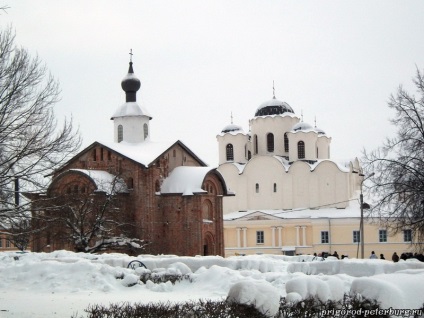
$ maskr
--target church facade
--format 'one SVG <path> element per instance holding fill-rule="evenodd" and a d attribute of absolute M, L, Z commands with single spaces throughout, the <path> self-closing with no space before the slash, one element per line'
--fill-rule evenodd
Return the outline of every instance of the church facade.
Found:
<path fill-rule="evenodd" d="M 64 196 L 71 198 L 82 194 L 113 196 L 118 204 L 116 209 L 119 213 L 120 221 L 131 225 L 133 236 L 148 243 L 142 253 L 188 255 L 224 255 L 222 198 L 228 193 L 223 177 L 217 170 L 209 167 L 184 144 L 179 140 L 169 143 L 151 141 L 149 125 L 152 117 L 145 108 L 137 102 L 136 95 L 141 85 L 133 70 L 133 65 L 130 61 L 129 71 L 120 84 L 126 95 L 126 101 L 112 116 L 114 127 L 114 142 L 95 142 L 83 150 L 53 174 L 51 183 L 46 194 L 39 194 L 49 198 Z M 63 234 L 64 229 L 59 227 L 51 227 L 35 236 L 32 245 L 32 251 L 48 251 L 66 248 L 73 249 L 72 243 Z M 115 236 L 122 234 L 117 230 Z"/>
<path fill-rule="evenodd" d="M 336 161 L 331 159 L 331 138 L 321 129 L 305 122 L 297 116 L 291 106 L 274 97 L 258 106 L 253 118 L 249 122 L 249 132 L 245 133 L 241 127 L 232 123 L 224 127 L 217 137 L 219 148 L 219 170 L 224 177 L 228 188 L 235 196 L 224 198 L 225 255 L 265 253 L 293 255 L 298 254 L 327 253 L 331 254 L 337 251 L 339 255 L 359 256 L 360 236 L 360 213 L 359 196 L 364 178 L 360 164 L 357 158 L 345 161 Z M 411 232 L 406 228 L 404 233 L 393 237 L 389 235 L 388 230 L 366 220 L 364 227 L 365 257 L 373 251 L 389 256 L 395 251 L 410 251 Z"/>

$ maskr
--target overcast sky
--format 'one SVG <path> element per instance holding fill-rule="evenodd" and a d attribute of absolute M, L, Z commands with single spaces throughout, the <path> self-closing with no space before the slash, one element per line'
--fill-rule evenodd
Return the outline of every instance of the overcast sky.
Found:
<path fill-rule="evenodd" d="M 41 58 L 61 85 L 62 101 L 55 107 L 58 118 L 73 116 L 74 123 L 79 125 L 85 147 L 96 141 L 113 141 L 113 124 L 110 117 L 126 98 L 119 84 L 128 71 L 129 51 L 133 50 L 134 71 L 143 83 L 137 97 L 154 118 L 150 123 L 152 140 L 181 140 L 210 165 L 218 164 L 218 147 L 216 136 L 230 121 L 233 112 L 234 122 L 248 132 L 248 122 L 261 102 L 272 99 L 272 82 L 275 81 L 276 97 L 290 104 L 297 115 L 303 113 L 304 121 L 314 125 L 315 116 L 319 127 L 332 137 L 331 155 L 334 159 L 360 157 L 362 148 L 373 149 L 395 131 L 387 121 L 392 114 L 387 107 L 387 100 L 401 83 L 413 93 L 411 81 L 417 68 L 424 69 L 424 1 L 335 1 L 284 1 L 280 0 L 206 1 L 114 1 L 98 0 L 68 1 L 0 0 L 0 5 L 10 6 L 6 13 L 0 13 L 0 28 L 12 25 L 16 32 L 16 43 Z"/>

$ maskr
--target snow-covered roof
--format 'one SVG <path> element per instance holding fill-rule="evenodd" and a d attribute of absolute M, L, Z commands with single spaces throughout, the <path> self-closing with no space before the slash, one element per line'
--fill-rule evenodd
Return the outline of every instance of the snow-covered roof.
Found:
<path fill-rule="evenodd" d="M 108 194 L 119 193 L 127 193 L 128 191 L 127 185 L 125 184 L 124 180 L 106 171 L 98 170 L 76 169 L 71 169 L 68 171 L 76 171 L 82 173 L 86 175 L 93 181 L 97 188 L 97 192 L 104 192 Z"/>
<path fill-rule="evenodd" d="M 233 124 L 229 124 L 224 127 L 221 132 L 224 133 L 231 133 L 235 134 L 240 133 L 244 133 L 243 128 L 241 126 Z"/>
<path fill-rule="evenodd" d="M 274 95 L 273 99 L 266 101 L 261 104 L 260 104 L 255 113 L 255 116 L 259 116 L 276 115 L 285 113 L 289 112 L 290 113 L 294 113 L 293 109 L 291 107 L 288 103 L 281 101 L 275 98 L 275 96 Z"/>
<path fill-rule="evenodd" d="M 119 117 L 123 117 L 142 116 L 146 116 L 152 119 L 152 117 L 146 109 L 142 106 L 138 105 L 138 103 L 136 102 L 126 102 L 116 110 L 116 111 L 111 118 L 112 119 Z"/>
<path fill-rule="evenodd" d="M 259 213 L 270 216 L 275 218 L 286 219 L 306 219 L 329 218 L 360 218 L 360 205 L 357 199 L 351 199 L 348 206 L 344 209 L 330 208 L 324 208 L 315 209 L 305 208 L 301 208 L 290 210 L 250 210 L 239 212 L 241 211 L 232 212 L 224 215 L 224 221 L 231 221 L 246 217 L 255 214 Z"/>
<path fill-rule="evenodd" d="M 320 129 L 321 128 L 314 127 L 308 123 L 304 122 L 299 122 L 293 126 L 291 132 L 294 133 L 301 131 L 304 132 L 315 132 L 319 134 L 317 135 L 324 135 L 326 134 L 324 130 Z"/>
<path fill-rule="evenodd" d="M 119 143 L 113 142 L 99 142 L 109 148 L 119 153 L 124 156 L 137 162 L 147 167 L 156 159 L 176 142 L 172 142 L 168 141 L 164 142 L 154 142 L 150 140 L 146 140 L 139 143 L 131 143 L 123 141 Z"/>
<path fill-rule="evenodd" d="M 311 163 L 307 161 L 300 161 L 310 166 L 310 170 L 313 171 L 322 163 L 324 162 L 328 162 L 332 163 L 336 165 L 340 171 L 345 172 L 350 172 L 350 166 L 344 161 L 339 162 L 329 159 L 320 159 L 312 163 Z M 279 161 L 284 168 L 287 173 L 290 169 L 290 168 L 293 163 L 289 163 L 289 161 L 283 157 L 279 156 L 271 156 L 274 158 Z M 242 164 L 234 162 L 227 162 L 224 164 L 231 164 L 235 166 L 238 170 L 240 175 L 249 164 L 250 161 L 245 164 Z M 252 160 L 256 160 L 260 158 L 262 156 L 257 156 L 251 159 Z M 265 156 L 263 157 L 267 157 L 269 156 Z M 297 162 L 296 160 L 294 163 Z"/>
<path fill-rule="evenodd" d="M 175 168 L 171 173 L 163 182 L 161 189 L 161 194 L 172 194 L 193 195 L 197 193 L 206 193 L 208 192 L 202 189 L 202 185 L 207 173 L 215 168 L 206 167 L 180 166 Z"/>

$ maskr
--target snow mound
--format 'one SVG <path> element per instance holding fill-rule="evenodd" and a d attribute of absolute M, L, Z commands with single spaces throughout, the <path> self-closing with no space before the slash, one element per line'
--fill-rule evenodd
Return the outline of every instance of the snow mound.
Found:
<path fill-rule="evenodd" d="M 301 272 L 310 275 L 314 275 L 323 274 L 327 275 L 344 274 L 355 277 L 372 276 L 385 273 L 393 273 L 400 270 L 413 269 L 424 269 L 424 263 L 420 262 L 401 262 L 395 263 L 385 260 L 365 260 L 348 259 L 344 260 L 326 260 L 322 262 L 292 262 L 287 267 L 287 271 L 290 273 Z"/>
<path fill-rule="evenodd" d="M 322 301 L 325 301 L 331 297 L 331 293 L 327 284 L 318 278 L 306 276 L 307 277 L 300 277 L 294 278 L 286 283 L 286 291 L 288 294 L 293 293 L 299 294 L 303 300 L 310 297 L 316 297 Z"/>
<path fill-rule="evenodd" d="M 233 285 L 228 293 L 227 302 L 235 302 L 241 304 L 254 305 L 257 310 L 263 314 L 269 317 L 274 317 L 278 313 L 279 307 L 280 298 L 279 291 L 269 283 L 264 281 L 258 281 L 254 282 L 250 281 L 246 281 L 242 282 L 239 282 Z"/>
<path fill-rule="evenodd" d="M 368 277 L 356 278 L 352 283 L 350 292 L 353 294 L 359 294 L 368 299 L 375 299 L 381 304 L 381 308 L 386 309 L 391 307 L 396 309 L 413 308 L 420 308 L 424 301 L 424 284 L 416 282 L 424 282 L 424 270 L 406 270 L 398 272 L 395 274 L 385 274 Z"/>
<path fill-rule="evenodd" d="M 169 281 L 165 282 L 167 283 L 162 283 L 156 284 L 149 280 L 146 283 L 146 288 L 154 292 L 170 292 L 173 290 L 173 286 L 171 282 Z"/>
<path fill-rule="evenodd" d="M 121 282 L 123 286 L 128 287 L 130 287 L 138 284 L 140 280 L 140 278 L 138 275 L 132 274 L 128 274 L 126 275 L 125 275 Z"/>
<path fill-rule="evenodd" d="M 175 274 L 184 275 L 191 274 L 192 272 L 190 268 L 185 264 L 181 262 L 177 262 L 170 265 L 169 264 L 168 270 L 174 270 Z"/>

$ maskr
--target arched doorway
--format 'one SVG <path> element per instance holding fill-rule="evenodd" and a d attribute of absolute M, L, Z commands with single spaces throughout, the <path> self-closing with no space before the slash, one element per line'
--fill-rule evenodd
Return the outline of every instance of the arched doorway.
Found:
<path fill-rule="evenodd" d="M 215 246 L 215 241 L 213 236 L 212 233 L 208 232 L 206 234 L 205 232 L 203 247 L 203 254 L 204 256 L 211 255 L 216 255 Z"/>

